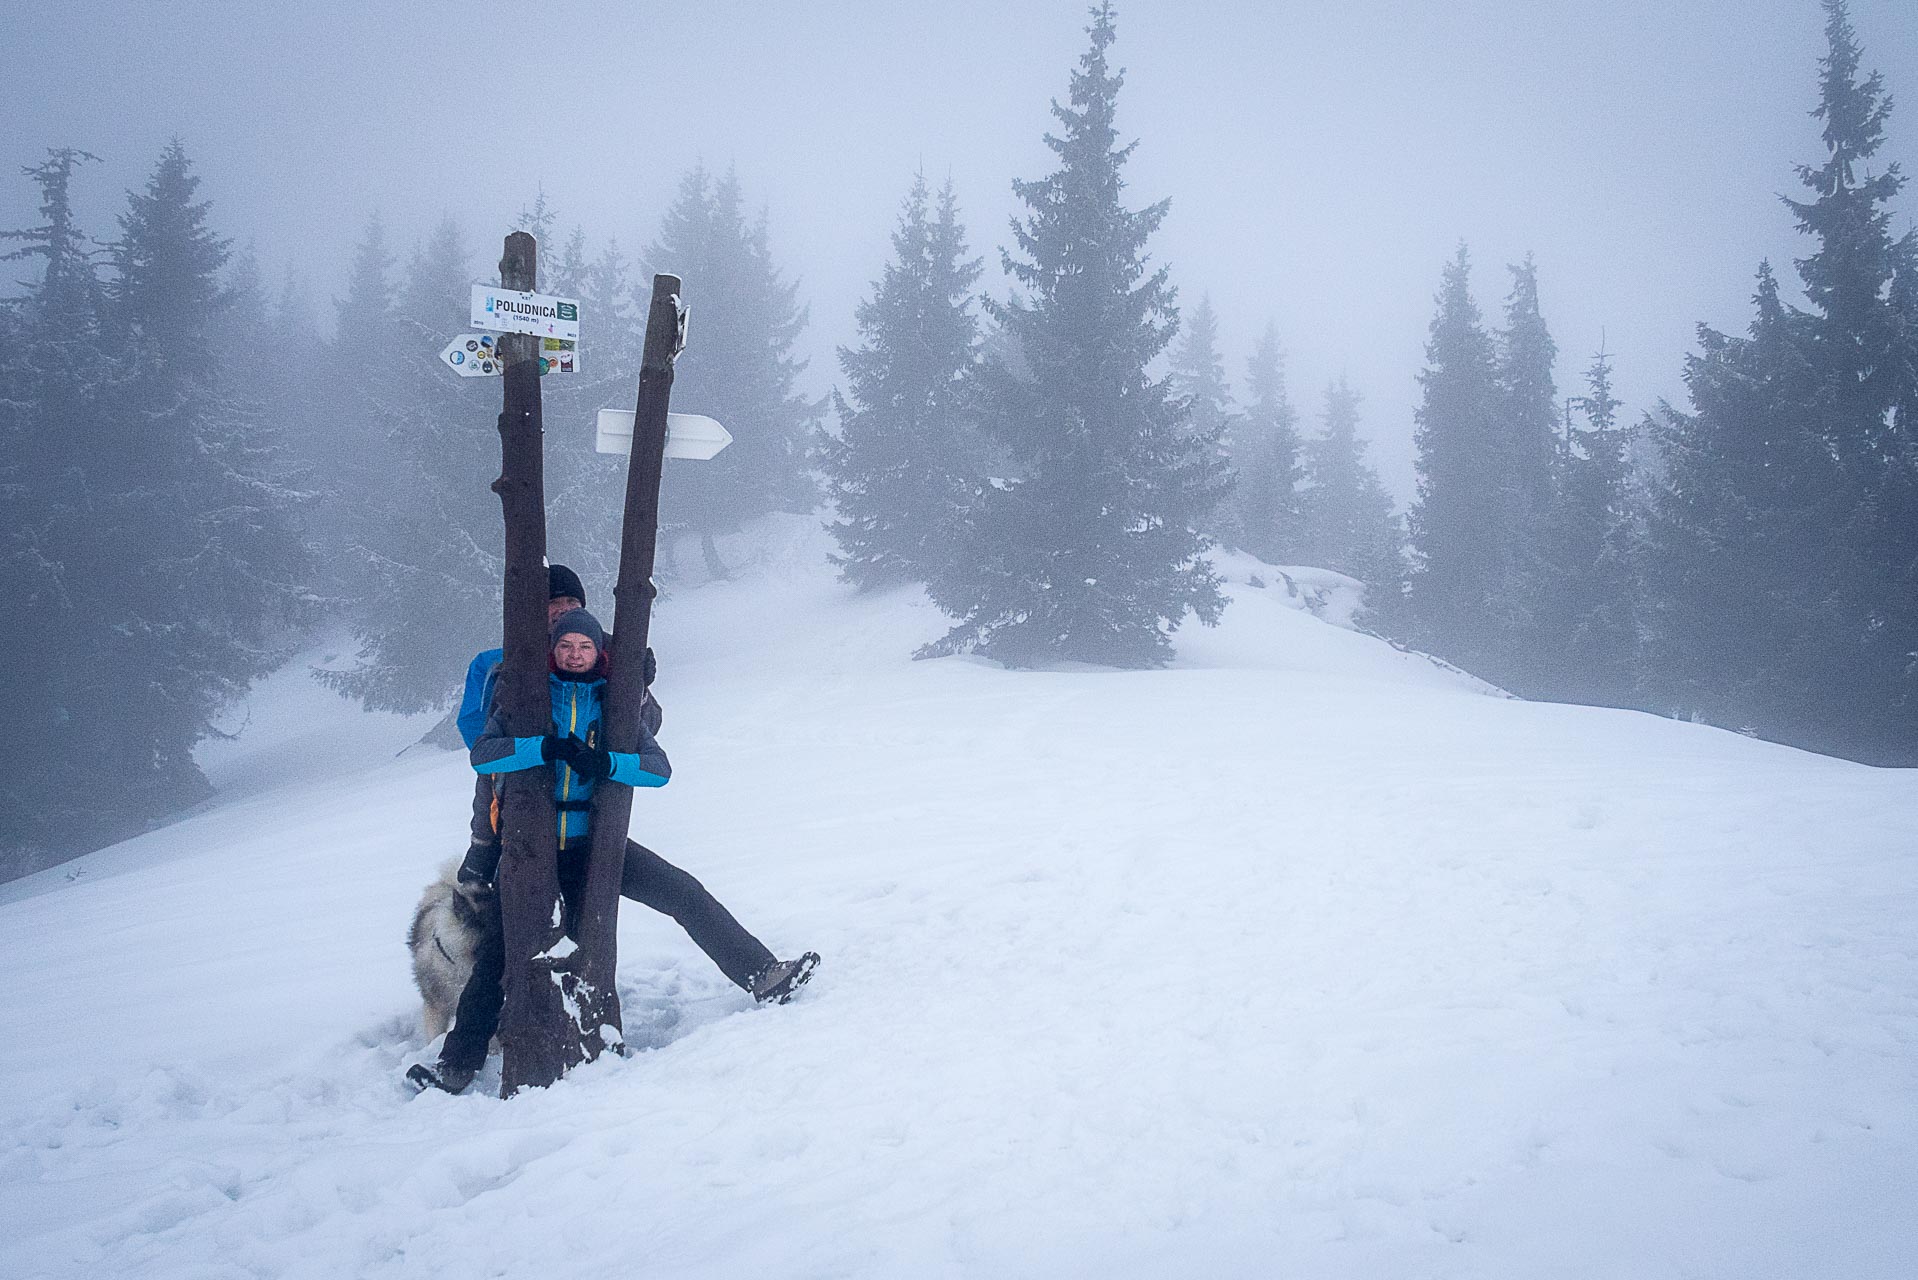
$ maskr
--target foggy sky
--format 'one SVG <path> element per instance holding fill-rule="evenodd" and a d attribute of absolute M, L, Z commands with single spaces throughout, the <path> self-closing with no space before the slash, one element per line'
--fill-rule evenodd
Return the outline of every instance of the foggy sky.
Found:
<path fill-rule="evenodd" d="M 853 341 L 852 312 L 890 252 L 887 237 L 915 168 L 954 182 L 987 290 L 1004 295 L 997 256 L 1016 206 L 1008 184 L 1052 167 L 1040 140 L 1085 43 L 1086 5 L 1075 2 L 558 3 L 542 6 L 86 2 L 34 7 L 11 0 L 0 10 L 2 227 L 32 224 L 34 190 L 17 171 L 60 144 L 101 154 L 78 178 L 84 220 L 102 239 L 170 136 L 184 139 L 221 232 L 254 245 L 270 283 L 290 269 L 305 278 L 324 324 L 369 211 L 380 210 L 401 255 L 446 212 L 465 227 L 476 280 L 487 279 L 510 221 L 542 188 L 562 219 L 639 257 L 687 166 L 736 167 L 750 202 L 768 208 L 774 254 L 810 306 L 808 389 L 822 393 L 838 376 L 833 346 Z M 1264 323 L 1278 323 L 1295 401 L 1315 425 L 1326 382 L 1344 373 L 1361 393 L 1375 463 L 1402 502 L 1412 495 L 1411 413 L 1440 268 L 1462 239 L 1475 255 L 1475 296 L 1495 321 L 1510 281 L 1504 264 L 1537 255 L 1544 313 L 1560 348 L 1559 394 L 1576 394 L 1602 333 L 1632 419 L 1661 396 L 1682 400 L 1682 366 L 1698 321 L 1742 330 L 1760 258 L 1784 265 L 1806 250 L 1777 194 L 1800 194 L 1791 166 L 1822 156 L 1813 107 L 1824 20 L 1815 0 L 1475 0 L 1319 4 L 1133 1 L 1119 5 L 1120 131 L 1141 143 L 1129 168 L 1133 207 L 1171 196 L 1173 210 L 1153 245 L 1189 305 L 1208 292 L 1219 312 L 1234 384 Z M 1853 25 L 1899 104 L 1880 160 L 1918 169 L 1918 17 L 1911 0 L 1853 0 Z M 1918 187 L 1896 205 L 1898 233 L 1918 215 Z"/>

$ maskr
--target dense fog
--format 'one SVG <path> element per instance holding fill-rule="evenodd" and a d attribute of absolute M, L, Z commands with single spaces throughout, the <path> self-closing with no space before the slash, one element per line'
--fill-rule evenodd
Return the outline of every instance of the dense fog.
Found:
<path fill-rule="evenodd" d="M 631 402 L 651 272 L 680 273 L 695 315 L 673 405 L 725 421 L 736 441 L 717 463 L 668 475 L 662 577 L 687 553 L 723 577 L 718 537 L 771 512 L 817 513 L 834 528 L 846 580 L 867 591 L 918 583 L 952 622 L 918 656 L 975 652 L 1013 666 L 1166 664 L 1182 627 L 1219 618 L 1212 548 L 1339 571 L 1367 584 L 1365 625 L 1526 696 L 1641 708 L 1882 763 L 1911 764 L 1918 675 L 1918 243 L 1903 182 L 1918 37 L 1894 0 L 1348 7 L 1306 13 L 1255 5 L 571 6 L 510 19 L 352 4 L 325 9 L 74 4 L 52 18 L 5 17 L 7 291 L 3 407 L 9 742 L 70 736 L 82 760 L 10 760 L 0 852 L 21 870 L 124 834 L 202 798 L 192 750 L 234 698 L 320 635 L 351 639 L 315 676 L 369 709 L 445 709 L 465 658 L 497 634 L 496 380 L 455 378 L 437 359 L 515 227 L 540 238 L 543 289 L 581 300 L 580 371 L 546 380 L 548 544 L 601 589 L 611 583 L 624 463 L 590 451 L 592 411 Z M 83 803 L 88 779 L 113 779 L 114 804 Z"/>

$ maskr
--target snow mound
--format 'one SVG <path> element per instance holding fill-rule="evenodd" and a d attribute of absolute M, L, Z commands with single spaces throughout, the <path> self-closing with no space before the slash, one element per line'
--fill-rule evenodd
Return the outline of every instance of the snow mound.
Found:
<path fill-rule="evenodd" d="M 821 951 L 819 976 L 791 1006 L 755 1009 L 665 920 L 631 908 L 621 918 L 621 989 L 633 1059 L 602 1061 L 543 1093 L 409 1098 L 399 1071 L 423 1052 L 401 938 L 417 891 L 460 843 L 470 775 L 457 755 L 390 755 L 417 730 L 275 683 L 259 693 L 253 726 L 209 765 L 234 797 L 0 905 L 0 1221 L 0 1275 L 40 1277 L 416 1277 L 571 1273 L 659 1277 L 1546 1276 L 1907 1275 L 1918 1237 L 1906 1194 L 1918 1165 L 1917 779 L 1638 714 L 1521 702 L 1348 628 L 1357 585 L 1333 575 L 1221 560 L 1235 602 L 1219 629 L 1183 628 L 1176 665 L 1156 672 L 1011 672 L 977 659 L 909 660 L 945 623 L 916 591 L 859 596 L 831 579 L 814 521 L 770 521 L 730 548 L 731 581 L 678 584 L 656 622 L 673 785 L 635 798 L 635 835 L 696 874 L 780 955 Z"/>

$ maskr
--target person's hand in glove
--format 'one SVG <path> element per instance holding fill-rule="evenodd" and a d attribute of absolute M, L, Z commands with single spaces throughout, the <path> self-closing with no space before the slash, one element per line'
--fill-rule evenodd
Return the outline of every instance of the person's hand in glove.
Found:
<path fill-rule="evenodd" d="M 541 750 L 543 759 L 562 761 L 583 779 L 594 781 L 610 778 L 612 770 L 612 762 L 609 753 L 602 749 L 589 747 L 577 738 L 549 734 L 543 741 Z"/>
<path fill-rule="evenodd" d="M 573 739 L 568 739 L 576 744 L 576 749 L 566 762 L 582 778 L 591 781 L 605 780 L 611 777 L 613 764 L 610 754 L 604 749 L 589 747 Z"/>
<path fill-rule="evenodd" d="M 462 884 L 471 885 L 483 890 L 491 891 L 501 856 L 501 846 L 497 844 L 488 845 L 474 844 L 469 849 L 457 873 L 457 880 Z"/>

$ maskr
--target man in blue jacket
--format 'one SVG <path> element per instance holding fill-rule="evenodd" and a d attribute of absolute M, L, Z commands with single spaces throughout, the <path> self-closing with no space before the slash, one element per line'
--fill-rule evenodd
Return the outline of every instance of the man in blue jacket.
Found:
<path fill-rule="evenodd" d="M 477 656 L 469 670 L 469 690 L 476 684 L 486 700 L 486 720 L 470 742 L 472 763 L 483 785 L 484 799 L 475 797 L 474 841 L 460 870 L 461 879 L 490 884 L 501 857 L 492 817 L 493 776 L 554 762 L 562 896 L 571 902 L 582 885 L 590 842 L 590 806 L 593 787 L 606 780 L 633 786 L 661 786 L 670 776 L 670 766 L 653 737 L 663 717 L 649 695 L 642 717 L 640 752 L 610 753 L 598 743 L 607 640 L 596 619 L 581 607 L 560 608 L 585 595 L 577 576 L 563 566 L 552 566 L 549 576 L 555 593 L 566 587 L 577 594 L 554 595 L 551 670 L 553 732 L 520 739 L 503 733 L 492 700 L 499 659 L 482 665 L 495 650 Z M 673 917 L 731 980 L 762 1002 L 785 1002 L 808 980 L 819 957 L 811 951 L 792 961 L 779 961 L 692 876 L 629 839 L 622 871 L 621 895 Z M 505 962 L 496 896 L 491 920 L 436 1070 L 417 1065 L 406 1074 L 417 1085 L 461 1092 L 482 1064 L 499 1016 Z M 459 722 L 464 734 L 469 720 L 463 706 Z"/>

